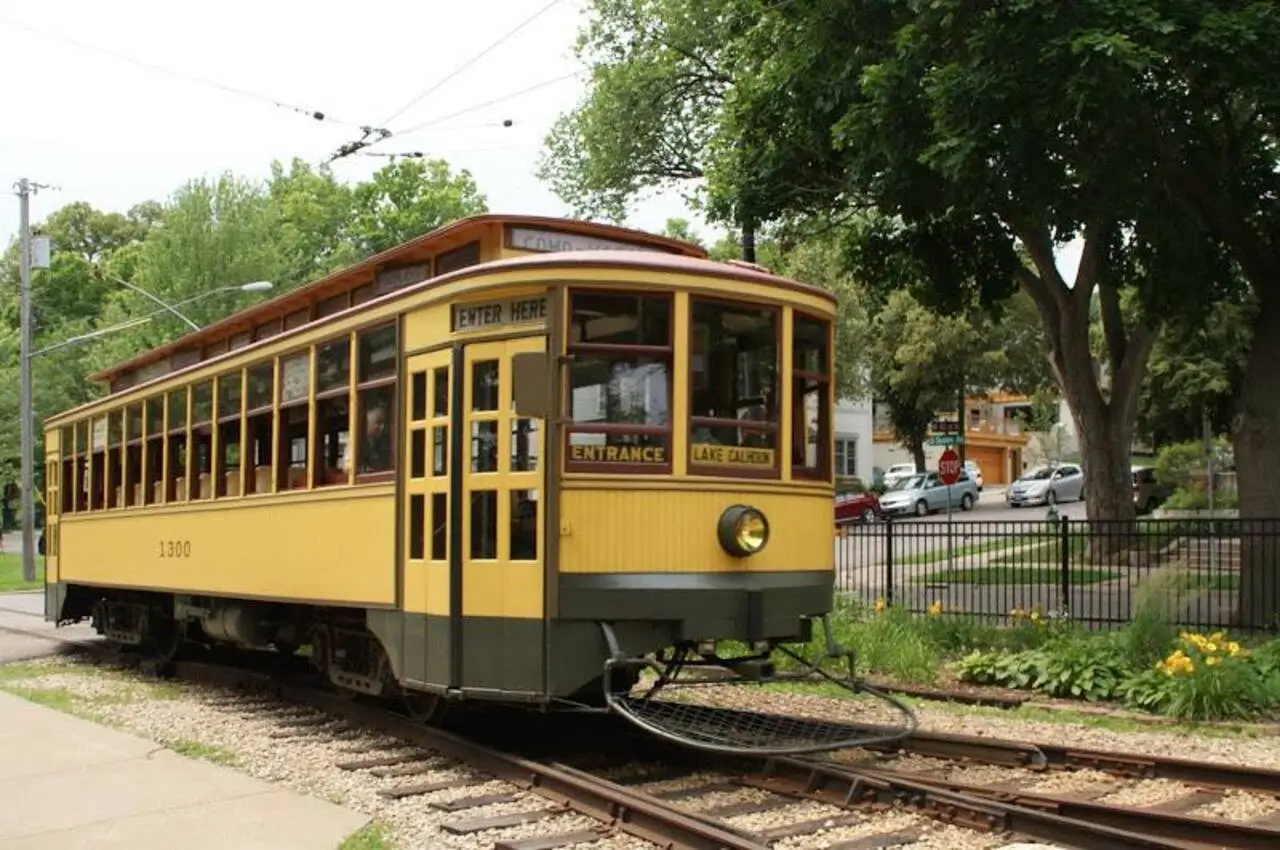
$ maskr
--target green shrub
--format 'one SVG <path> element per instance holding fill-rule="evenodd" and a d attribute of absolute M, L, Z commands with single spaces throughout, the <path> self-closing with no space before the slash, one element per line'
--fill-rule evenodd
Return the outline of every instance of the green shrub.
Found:
<path fill-rule="evenodd" d="M 1191 482 L 1191 473 L 1204 470 L 1206 463 L 1203 446 L 1199 440 L 1166 445 L 1159 451 L 1156 461 L 1156 477 L 1159 482 L 1169 487 L 1180 488 L 1190 487 Z M 1219 437 L 1214 443 L 1215 467 L 1219 469 L 1231 468 L 1234 464 L 1231 443 Z"/>
<path fill-rule="evenodd" d="M 1119 633 L 1126 661 L 1132 669 L 1145 670 L 1171 650 L 1177 637 L 1177 628 L 1172 624 L 1180 593 L 1188 584 L 1188 577 L 1183 571 L 1170 567 L 1164 567 L 1152 572 L 1138 584 L 1133 597 L 1131 623 Z"/>
<path fill-rule="evenodd" d="M 1208 490 L 1198 487 L 1181 487 L 1174 491 L 1165 502 L 1164 507 L 1175 510 L 1207 510 L 1209 506 Z M 1238 507 L 1238 497 L 1235 491 L 1216 492 L 1213 505 L 1215 510 L 1220 509 L 1234 509 Z"/>
<path fill-rule="evenodd" d="M 1128 672 L 1122 649 L 1112 636 L 1081 637 L 1066 635 L 1051 639 L 1040 648 L 1011 653 L 973 653 L 956 663 L 956 671 L 962 681 L 1019 689 L 1037 690 L 1054 697 L 1068 697 L 1094 701 L 1111 699 Z"/>
<path fill-rule="evenodd" d="M 1054 697 L 1069 697 L 1095 701 L 1112 699 L 1128 671 L 1122 646 L 1110 634 L 1086 639 L 1067 637 L 1055 639 L 1035 652 L 1039 654 L 1038 673 L 1032 687 Z"/>
<path fill-rule="evenodd" d="M 956 662 L 955 669 L 960 680 L 982 685 L 992 685 L 1015 689 L 1029 689 L 1038 675 L 1039 656 L 1035 651 L 1019 652 L 975 652 Z"/>

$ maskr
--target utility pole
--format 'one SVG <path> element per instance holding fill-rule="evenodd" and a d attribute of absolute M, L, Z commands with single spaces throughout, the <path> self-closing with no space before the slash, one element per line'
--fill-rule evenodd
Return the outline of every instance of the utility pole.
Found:
<path fill-rule="evenodd" d="M 34 418 L 31 370 L 32 326 L 31 295 L 32 246 L 29 217 L 30 195 L 35 191 L 46 186 L 22 178 L 15 184 L 20 202 L 20 365 L 21 374 L 20 425 L 22 544 L 23 580 L 32 583 L 35 579 L 34 500 Z M 49 262 L 46 250 L 35 267 L 48 268 Z"/>

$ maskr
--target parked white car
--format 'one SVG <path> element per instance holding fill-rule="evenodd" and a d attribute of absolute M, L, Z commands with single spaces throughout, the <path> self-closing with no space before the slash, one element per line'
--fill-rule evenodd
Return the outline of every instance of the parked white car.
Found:
<path fill-rule="evenodd" d="M 983 491 L 983 478 L 980 465 L 976 461 L 970 460 L 966 460 L 964 466 L 968 475 L 976 484 L 978 490 Z"/>
<path fill-rule="evenodd" d="M 910 463 L 903 463 L 891 465 L 885 473 L 883 479 L 883 483 L 887 489 L 892 489 L 901 481 L 919 473 L 914 462 Z"/>
<path fill-rule="evenodd" d="M 1045 505 L 1068 501 L 1076 501 L 1083 498 L 1083 489 L 1084 477 L 1081 468 L 1074 464 L 1061 464 L 1035 467 L 1025 473 L 1010 486 L 1006 493 L 1006 503 L 1013 508 L 1025 505 Z"/>

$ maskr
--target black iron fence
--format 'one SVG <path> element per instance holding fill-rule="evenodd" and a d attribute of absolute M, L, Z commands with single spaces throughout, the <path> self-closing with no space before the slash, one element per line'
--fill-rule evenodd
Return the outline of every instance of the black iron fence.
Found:
<path fill-rule="evenodd" d="M 1129 623 L 1140 607 L 1156 605 L 1168 617 L 1189 629 L 1275 628 L 1270 600 L 1280 600 L 1280 519 L 1139 519 L 1136 523 L 1072 520 L 1064 517 L 1037 521 L 971 521 L 899 520 L 843 527 L 836 532 L 837 590 L 869 605 L 894 605 L 914 612 L 966 614 L 1005 622 L 1023 617 L 1048 618 L 1065 616 L 1098 629 Z"/>

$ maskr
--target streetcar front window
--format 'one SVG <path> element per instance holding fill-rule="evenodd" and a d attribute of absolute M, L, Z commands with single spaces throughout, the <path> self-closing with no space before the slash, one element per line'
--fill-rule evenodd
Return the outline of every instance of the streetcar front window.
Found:
<path fill-rule="evenodd" d="M 571 357 L 568 415 L 573 424 L 568 428 L 567 466 L 576 471 L 667 472 L 670 468 L 671 319 L 672 299 L 665 295 L 643 295 L 596 292 L 574 292 L 571 299 L 568 353 Z"/>
<path fill-rule="evenodd" d="M 779 423 L 778 373 L 781 314 L 776 308 L 691 298 L 692 317 L 690 363 L 691 403 L 689 471 L 696 473 L 776 477 L 779 473 L 777 446 Z"/>
<path fill-rule="evenodd" d="M 831 453 L 832 413 L 832 373 L 830 327 L 829 322 L 795 312 L 793 322 L 792 369 L 792 457 L 793 477 L 828 480 L 832 473 Z"/>

